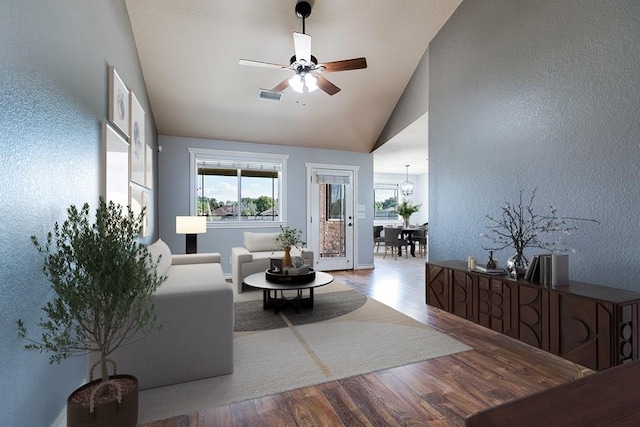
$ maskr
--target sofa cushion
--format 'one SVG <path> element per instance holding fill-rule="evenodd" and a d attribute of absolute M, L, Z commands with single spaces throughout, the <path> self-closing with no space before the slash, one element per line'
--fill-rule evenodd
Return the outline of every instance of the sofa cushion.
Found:
<path fill-rule="evenodd" d="M 208 252 L 210 253 L 177 254 L 172 254 L 172 265 L 194 264 L 207 263 L 220 263 L 220 254 L 218 253 Z"/>
<path fill-rule="evenodd" d="M 148 251 L 152 256 L 153 261 L 158 263 L 156 271 L 158 275 L 165 275 L 170 266 L 172 262 L 172 258 L 170 249 L 166 243 L 159 238 L 157 241 L 147 247 Z M 160 258 L 159 263 L 158 260 L 158 256 Z"/>
<path fill-rule="evenodd" d="M 201 264 L 188 264 L 172 265 L 168 271 L 168 275 L 167 280 L 160 285 L 157 291 L 161 293 L 167 292 L 167 289 L 172 288 L 175 284 L 180 285 L 188 284 L 195 287 L 204 287 L 209 286 L 213 283 L 227 284 L 226 283 L 220 264 L 214 263 L 203 263 Z"/>
<path fill-rule="evenodd" d="M 276 245 L 275 240 L 279 233 L 262 233 L 244 232 L 244 246 L 247 250 L 251 252 L 274 251 L 281 249 Z"/>

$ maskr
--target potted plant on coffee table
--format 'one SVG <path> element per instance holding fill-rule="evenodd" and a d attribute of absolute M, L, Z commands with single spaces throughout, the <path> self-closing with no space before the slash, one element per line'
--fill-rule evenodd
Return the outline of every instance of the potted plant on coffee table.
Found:
<path fill-rule="evenodd" d="M 287 267 L 292 265 L 290 251 L 292 247 L 296 247 L 301 250 L 306 244 L 302 239 L 302 231 L 298 229 L 280 225 L 280 232 L 275 239 L 275 243 L 277 247 L 284 251 L 283 267 Z"/>
<path fill-rule="evenodd" d="M 39 339 L 30 338 L 24 320 L 18 320 L 19 335 L 27 340 L 26 349 L 51 353 L 49 363 L 57 363 L 71 356 L 96 352 L 100 354 L 99 368 L 100 378 L 82 386 L 71 394 L 67 401 L 67 426 L 115 425 L 122 426 L 135 426 L 137 422 L 138 387 L 136 377 L 129 375 L 116 375 L 115 365 L 108 356 L 120 346 L 127 344 L 156 328 L 152 299 L 155 289 L 167 278 L 156 273 L 157 260 L 153 260 L 145 245 L 137 242 L 145 211 L 137 216 L 131 211 L 100 198 L 95 214 L 95 221 L 90 222 L 90 206 L 85 203 L 80 210 L 72 204 L 67 210 L 68 217 L 60 226 L 56 221 L 53 232 L 48 233 L 44 243 L 35 236 L 31 237 L 33 244 L 44 257 L 43 271 L 50 283 L 55 296 L 41 308 L 46 315 L 36 324 L 43 330 Z M 109 361 L 113 365 L 114 375 L 108 373 Z"/>

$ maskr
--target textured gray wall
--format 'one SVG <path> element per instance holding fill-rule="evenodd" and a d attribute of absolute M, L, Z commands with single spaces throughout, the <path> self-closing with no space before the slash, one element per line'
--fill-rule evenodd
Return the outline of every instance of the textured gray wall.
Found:
<path fill-rule="evenodd" d="M 0 399 L 1 426 L 49 426 L 63 409 L 68 395 L 85 380 L 85 362 L 82 356 L 49 367 L 47 355 L 23 350 L 24 341 L 17 338 L 16 320 L 21 317 L 37 336 L 38 330 L 32 328 L 43 313 L 39 309 L 51 297 L 49 283 L 41 272 L 42 260 L 28 238 L 33 234 L 43 238 L 56 221 L 65 220 L 68 205 L 88 202 L 94 206 L 99 197 L 101 169 L 101 122 L 108 119 L 108 64 L 115 65 L 125 83 L 134 90 L 147 114 L 147 136 L 155 145 L 156 135 L 125 5 L 123 0 L 60 0 L 54 1 L 3 1 L 3 11 L 0 15 L 0 153 Z"/>
<path fill-rule="evenodd" d="M 498 214 L 500 205 L 517 197 L 519 189 L 538 189 L 537 204 L 543 213 L 550 204 L 556 206 L 560 214 L 598 219 L 602 224 L 578 223 L 579 228 L 564 241 L 576 250 L 570 257 L 570 273 L 573 279 L 617 287 L 640 290 L 638 246 L 640 239 L 638 222 L 640 203 L 640 54 L 640 3 L 636 0 L 536 0 L 465 0 L 430 45 L 430 169 L 429 180 L 430 260 L 463 259 L 473 253 L 483 262 L 488 254 L 481 247 L 489 242 L 479 235 L 486 230 L 485 214 Z M 505 250 L 497 256 L 502 263 L 512 254 Z"/>
<path fill-rule="evenodd" d="M 175 233 L 175 215 L 189 215 L 189 147 L 261 153 L 289 154 L 287 162 L 288 177 L 287 182 L 287 225 L 303 230 L 305 234 L 307 227 L 306 205 L 307 197 L 306 170 L 305 163 L 320 163 L 359 166 L 358 204 L 366 206 L 365 219 L 358 219 L 359 233 L 354 242 L 359 251 L 355 266 L 373 266 L 373 239 L 371 231 L 373 224 L 373 154 L 273 145 L 163 136 L 159 136 L 159 145 L 163 147 L 158 159 L 159 179 L 159 209 L 162 213 L 159 224 L 160 237 L 166 242 L 174 253 L 184 253 L 185 237 Z M 230 256 L 232 247 L 243 246 L 243 229 L 230 228 L 226 229 L 211 229 L 205 234 L 198 236 L 198 252 L 221 252 L 221 263 L 226 276 L 231 274 Z M 250 228 L 254 232 L 271 232 L 279 230 L 275 228 Z"/>

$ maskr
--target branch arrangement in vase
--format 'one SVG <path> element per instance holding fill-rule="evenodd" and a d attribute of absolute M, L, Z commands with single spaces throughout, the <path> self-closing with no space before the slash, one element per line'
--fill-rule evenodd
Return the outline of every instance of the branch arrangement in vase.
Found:
<path fill-rule="evenodd" d="M 566 252 L 570 249 L 563 246 L 559 240 L 551 239 L 555 235 L 566 235 L 579 228 L 571 222 L 578 221 L 587 221 L 599 224 L 598 220 L 574 217 L 558 216 L 556 207 L 550 206 L 548 215 L 540 215 L 534 211 L 534 201 L 536 193 L 536 188 L 528 199 L 523 198 L 524 190 L 520 190 L 518 201 L 514 204 L 508 202 L 500 208 L 501 212 L 499 216 L 486 215 L 490 223 L 487 227 L 488 232 L 481 235 L 494 242 L 494 246 L 482 247 L 486 250 L 497 251 L 512 247 L 515 252 L 513 259 L 516 266 L 524 267 L 529 263 L 524 254 L 525 248 L 537 248 L 554 252 Z"/>
<path fill-rule="evenodd" d="M 275 240 L 275 244 L 281 249 L 290 248 L 295 247 L 299 249 L 303 248 L 307 244 L 302 239 L 302 231 L 296 228 L 280 225 L 280 233 L 276 236 Z"/>

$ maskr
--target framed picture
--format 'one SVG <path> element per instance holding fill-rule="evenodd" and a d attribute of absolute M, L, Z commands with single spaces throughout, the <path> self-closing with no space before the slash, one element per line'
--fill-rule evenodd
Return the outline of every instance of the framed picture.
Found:
<path fill-rule="evenodd" d="M 140 237 L 147 237 L 150 233 L 150 223 L 149 200 L 149 193 L 144 189 L 137 187 L 139 186 L 131 185 L 131 199 L 130 206 L 135 215 L 139 215 L 145 208 L 145 214 L 143 218 L 142 226 L 140 232 Z"/>
<path fill-rule="evenodd" d="M 153 185 L 153 152 L 151 146 L 147 145 L 146 147 L 145 162 L 145 187 L 152 189 Z"/>
<path fill-rule="evenodd" d="M 150 235 L 151 231 L 150 218 L 151 218 L 150 205 L 150 196 L 148 191 L 143 191 L 142 196 L 142 207 L 146 209 L 145 211 L 146 213 L 144 217 L 143 224 L 142 233 L 142 237 L 146 237 Z"/>
<path fill-rule="evenodd" d="M 131 181 L 144 186 L 146 177 L 145 170 L 145 157 L 146 153 L 145 132 L 145 113 L 142 107 L 132 91 L 130 94 L 130 130 L 129 134 L 130 148 L 131 174 Z"/>
<path fill-rule="evenodd" d="M 103 123 L 103 162 L 104 172 L 103 195 L 107 202 L 112 201 L 117 204 L 120 204 L 124 209 L 129 203 L 129 144 L 120 134 L 107 123 Z"/>
<path fill-rule="evenodd" d="M 113 66 L 109 66 L 109 121 L 112 123 L 127 137 L 129 136 L 129 122 L 130 118 L 129 113 L 129 91 Z"/>

